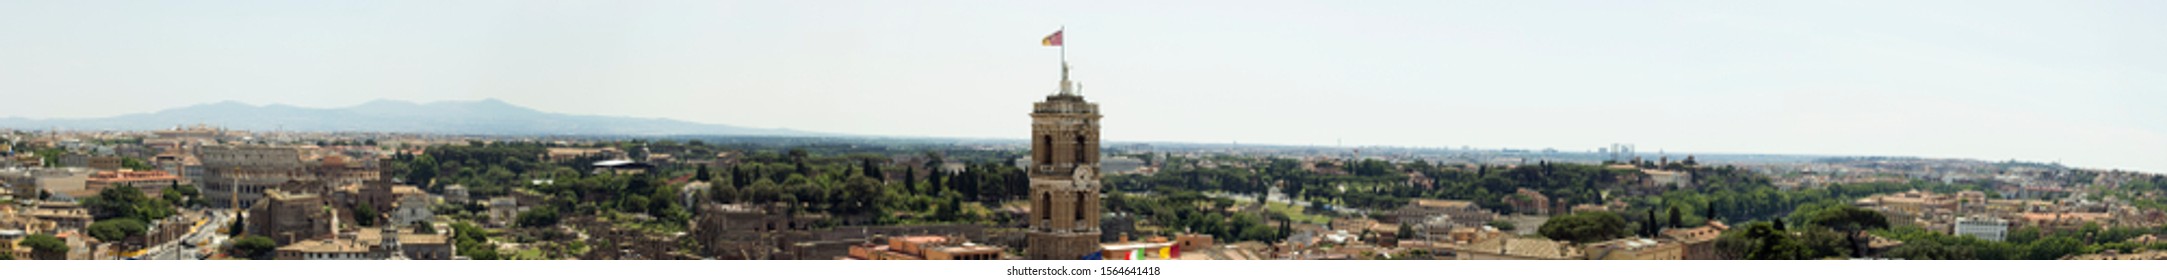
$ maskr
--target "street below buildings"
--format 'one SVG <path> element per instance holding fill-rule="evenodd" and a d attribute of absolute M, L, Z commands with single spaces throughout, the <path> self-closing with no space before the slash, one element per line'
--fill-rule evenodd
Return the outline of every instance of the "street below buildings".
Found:
<path fill-rule="evenodd" d="M 232 219 L 232 213 L 221 213 L 213 211 L 208 214 L 208 221 L 180 238 L 151 247 L 140 259 L 153 260 L 189 260 L 200 259 L 206 255 L 204 248 L 216 248 L 225 242 L 225 238 L 218 233 L 219 230 L 230 223 Z"/>

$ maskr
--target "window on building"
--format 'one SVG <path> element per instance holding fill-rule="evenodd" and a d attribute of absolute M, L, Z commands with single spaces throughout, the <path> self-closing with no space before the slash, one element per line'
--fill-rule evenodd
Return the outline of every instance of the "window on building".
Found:
<path fill-rule="evenodd" d="M 1047 193 L 1042 193 L 1042 197 L 1038 206 L 1040 206 L 1032 210 L 1040 212 L 1041 219 L 1050 220 L 1052 211 L 1051 198 L 1050 192 Z"/>
<path fill-rule="evenodd" d="M 1087 155 L 1088 145 L 1086 145 L 1086 138 L 1082 135 L 1077 135 L 1075 138 L 1074 145 L 1075 159 L 1071 162 L 1082 163 L 1088 163 L 1089 161 Z"/>
<path fill-rule="evenodd" d="M 1086 205 L 1086 195 L 1082 192 L 1077 192 L 1075 202 L 1076 210 L 1071 212 L 1074 212 L 1074 216 L 1075 220 L 1079 221 L 1083 221 L 1087 212 L 1082 210 L 1086 209 L 1082 206 Z"/>
<path fill-rule="evenodd" d="M 1053 141 L 1050 135 L 1042 135 L 1038 146 L 1035 150 L 1039 153 L 1036 156 L 1037 160 L 1036 161 L 1041 164 L 1051 164 L 1052 160 L 1052 149 Z"/>

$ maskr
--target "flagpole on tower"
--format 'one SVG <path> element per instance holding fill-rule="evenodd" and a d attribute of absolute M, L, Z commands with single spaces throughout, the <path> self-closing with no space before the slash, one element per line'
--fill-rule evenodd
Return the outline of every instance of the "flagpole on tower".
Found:
<path fill-rule="evenodd" d="M 1073 93 L 1070 87 L 1071 83 L 1068 76 L 1069 68 L 1066 62 L 1065 53 L 1065 45 L 1063 38 L 1063 34 L 1065 31 L 1065 25 L 1053 33 L 1041 40 L 1042 46 L 1053 46 L 1060 49 L 1061 71 L 1060 87 L 1057 93 L 1059 95 L 1068 95 Z"/>
<path fill-rule="evenodd" d="M 1062 69 L 1062 87 L 1061 91 L 1065 94 L 1070 93 L 1069 84 L 1069 79 L 1068 75 L 1069 67 L 1066 62 L 1065 55 L 1065 38 L 1057 38 L 1057 42 L 1056 45 L 1059 50 L 1060 56 L 1060 61 Z M 1057 29 L 1056 36 L 1060 36 L 1065 37 L 1065 25 L 1062 25 Z"/>
<path fill-rule="evenodd" d="M 1060 52 L 1060 59 L 1064 69 L 1066 68 L 1065 51 L 1065 42 L 1061 43 L 1063 44 L 1058 45 Z M 1063 25 L 1057 30 L 1057 34 L 1065 33 L 1065 25 Z"/>

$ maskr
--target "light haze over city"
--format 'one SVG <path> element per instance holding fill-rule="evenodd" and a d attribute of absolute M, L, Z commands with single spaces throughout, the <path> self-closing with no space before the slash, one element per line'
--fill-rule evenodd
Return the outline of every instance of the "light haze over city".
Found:
<path fill-rule="evenodd" d="M 1056 89 L 1061 49 L 1038 46 L 1039 38 L 1066 26 L 1067 57 L 1088 98 L 1103 105 L 1107 140 L 1314 145 L 1368 145 L 1589 150 L 1612 143 L 1635 143 L 1642 151 L 1909 156 L 2060 162 L 2074 166 L 2167 171 L 2167 51 L 2167 3 L 2152 1 L 2048 2 L 1965 1 L 1824 3 L 1419 1 L 986 1 L 719 2 L 715 1 L 364 1 L 337 3 L 279 1 L 133 2 L 0 1 L 0 89 L 9 105 L 0 117 L 65 118 L 104 117 L 231 100 L 251 103 L 340 108 L 378 99 L 436 101 L 493 98 L 549 112 L 679 119 L 700 122 L 869 135 L 1007 138 L 1025 136 L 1027 105 Z"/>

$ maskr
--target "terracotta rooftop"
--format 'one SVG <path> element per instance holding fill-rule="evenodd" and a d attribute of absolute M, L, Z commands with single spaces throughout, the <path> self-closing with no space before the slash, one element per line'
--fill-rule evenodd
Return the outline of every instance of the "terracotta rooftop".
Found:
<path fill-rule="evenodd" d="M 167 172 L 159 170 L 133 171 L 129 170 L 123 170 L 119 171 L 100 171 L 93 174 L 89 175 L 88 180 L 92 181 L 107 182 L 125 182 L 148 181 L 161 181 L 178 180 L 179 177 Z"/>
<path fill-rule="evenodd" d="M 296 251 L 308 253 L 360 253 L 370 252 L 373 244 L 365 244 L 359 240 L 336 239 L 324 239 L 320 240 L 305 240 L 277 248 L 278 250 L 289 251 Z"/>
<path fill-rule="evenodd" d="M 1471 201 L 1461 200 L 1448 200 L 1426 199 L 1417 199 L 1412 201 L 1415 205 L 1423 207 L 1442 208 L 1459 208 L 1470 207 L 1474 205 Z"/>
<path fill-rule="evenodd" d="M 1581 253 L 1567 242 L 1532 238 L 1507 237 L 1476 242 L 1461 247 L 1461 251 L 1477 252 L 1522 257 L 1548 259 L 1571 259 L 1580 257 Z"/>

